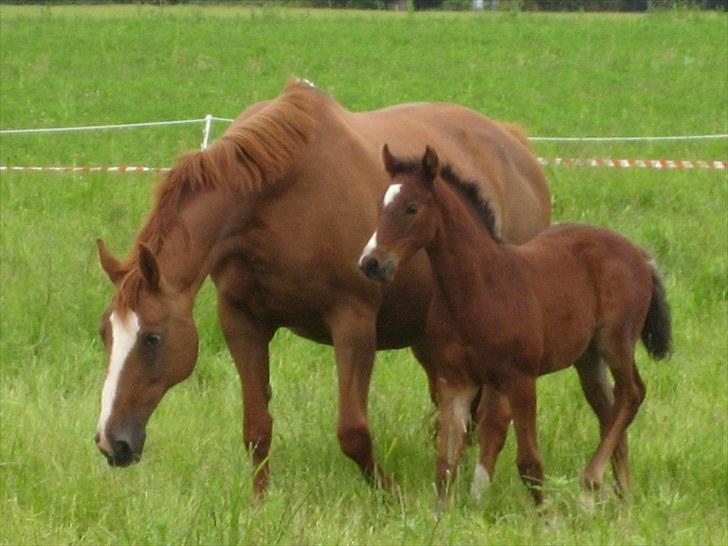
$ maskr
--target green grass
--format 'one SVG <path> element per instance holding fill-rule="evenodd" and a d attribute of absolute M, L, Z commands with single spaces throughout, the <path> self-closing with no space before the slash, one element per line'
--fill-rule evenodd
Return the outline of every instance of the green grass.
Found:
<path fill-rule="evenodd" d="M 597 426 L 570 371 L 542 379 L 539 388 L 540 444 L 547 474 L 553 520 L 537 517 L 516 473 L 512 436 L 500 458 L 496 479 L 482 504 L 465 495 L 476 450 L 468 452 L 461 489 L 451 510 L 438 522 L 433 517 L 434 449 L 425 379 L 408 351 L 380 353 L 369 400 L 377 456 L 403 487 L 401 498 L 369 489 L 335 442 L 336 388 L 332 350 L 279 331 L 272 346 L 273 486 L 265 502 L 251 507 L 250 465 L 241 448 L 240 385 L 216 323 L 213 288 L 204 286 L 195 309 L 202 344 L 198 367 L 190 379 L 169 393 L 151 419 L 143 463 L 125 470 L 109 470 L 93 444 L 104 361 L 95 328 L 112 290 L 97 264 L 94 239 L 101 235 L 117 253 L 125 252 L 149 207 L 152 175 L 1 174 L 0 183 L 0 367 L 0 541 L 4 544 L 318 543 L 417 544 L 728 544 L 728 341 L 728 224 L 728 189 L 725 172 L 548 168 L 556 218 L 615 227 L 652 251 L 663 269 L 674 318 L 675 354 L 669 362 L 652 364 L 641 349 L 637 358 L 648 389 L 647 400 L 629 431 L 635 496 L 626 506 L 610 498 L 592 514 L 580 508 L 577 475 L 597 443 Z M 404 101 L 447 100 L 465 104 L 491 116 L 521 122 L 537 135 L 692 134 L 727 132 L 728 33 L 724 14 L 683 11 L 642 15 L 524 14 L 392 14 L 260 9 L 103 7 L 31 8 L 0 6 L 0 125 L 4 128 L 109 123 L 235 115 L 253 101 L 274 96 L 292 73 L 313 80 L 351 109 L 369 109 Z M 2 136 L 0 164 L 171 164 L 180 152 L 200 145 L 201 126 L 47 136 Z M 661 144 L 537 144 L 537 155 L 728 160 L 726 140 Z"/>

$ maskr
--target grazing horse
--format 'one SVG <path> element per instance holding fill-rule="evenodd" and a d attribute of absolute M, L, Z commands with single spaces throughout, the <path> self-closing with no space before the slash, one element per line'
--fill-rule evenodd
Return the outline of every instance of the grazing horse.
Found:
<path fill-rule="evenodd" d="M 156 201 L 125 260 L 118 260 L 98 241 L 100 262 L 116 291 L 101 320 L 101 333 L 109 357 L 95 441 L 111 465 L 125 466 L 141 458 L 147 421 L 167 390 L 190 375 L 197 360 L 197 334 L 192 315 L 193 302 L 205 278 L 211 277 L 217 288 L 219 321 L 240 377 L 243 397 L 243 438 L 255 468 L 254 492 L 263 493 L 268 481 L 268 459 L 272 430 L 269 377 L 269 343 L 277 328 L 286 327 L 305 338 L 334 345 L 339 388 L 338 436 L 343 452 L 354 460 L 369 479 L 387 486 L 390 482 L 374 458 L 367 414 L 367 399 L 375 349 L 411 346 L 427 370 L 430 360 L 429 347 L 423 340 L 425 318 L 432 287 L 431 272 L 424 252 L 411 261 L 404 280 L 384 287 L 367 279 L 357 270 L 357 257 L 376 223 L 379 195 L 389 182 L 379 163 L 379 148 L 387 140 L 403 153 L 412 153 L 426 142 L 435 142 L 447 157 L 473 176 L 482 172 L 478 191 L 495 206 L 497 227 L 505 238 L 523 243 L 549 224 L 550 195 L 541 169 L 517 127 L 494 122 L 466 108 L 450 104 L 409 104 L 366 113 L 351 113 L 307 81 L 291 81 L 278 98 L 250 106 L 211 147 L 182 156 L 156 189 Z"/>
<path fill-rule="evenodd" d="M 616 482 L 622 492 L 629 487 L 626 432 L 646 393 L 635 364 L 634 351 L 640 335 L 650 355 L 658 360 L 669 354 L 671 342 L 670 317 L 662 283 L 648 254 L 614 231 L 583 225 L 560 225 L 549 228 L 521 247 L 500 242 L 494 229 L 494 214 L 472 185 L 461 180 L 448 166 L 440 170 L 437 153 L 428 146 L 421 161 L 404 161 L 392 155 L 385 144 L 382 161 L 393 182 L 386 191 L 376 232 L 360 258 L 360 267 L 369 278 L 380 281 L 405 280 L 407 261 L 423 247 L 429 256 L 435 283 L 425 331 L 438 357 L 431 367 L 439 412 L 436 482 L 439 507 L 447 505 L 448 485 L 455 474 L 463 446 L 469 408 L 479 388 L 483 386 L 479 416 L 480 456 L 473 483 L 476 495 L 490 481 L 512 417 L 517 437 L 517 467 L 538 505 L 542 500 L 543 470 L 537 446 L 536 425 L 536 377 L 575 365 L 586 395 L 600 422 L 601 442 L 582 474 L 582 484 L 589 492 L 601 486 L 605 465 L 612 456 Z M 609 384 L 606 369 L 614 376 L 614 391 Z"/>

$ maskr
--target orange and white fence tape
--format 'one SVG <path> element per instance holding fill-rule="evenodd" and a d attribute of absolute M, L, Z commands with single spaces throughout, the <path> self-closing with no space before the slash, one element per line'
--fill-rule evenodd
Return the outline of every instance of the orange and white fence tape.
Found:
<path fill-rule="evenodd" d="M 625 168 L 646 169 L 661 169 L 665 170 L 678 169 L 705 169 L 728 170 L 728 161 L 665 160 L 661 159 L 607 159 L 553 158 L 538 157 L 538 161 L 544 166 Z M 73 173 L 161 173 L 169 171 L 170 167 L 154 167 L 138 165 L 104 166 L 4 166 L 0 166 L 0 172 L 50 172 Z"/>
<path fill-rule="evenodd" d="M 677 160 L 655 159 L 590 159 L 568 158 L 543 158 L 539 157 L 538 160 L 542 165 L 547 166 L 588 167 L 631 168 L 668 169 L 716 169 L 723 170 L 728 169 L 728 161 Z"/>
<path fill-rule="evenodd" d="M 170 171 L 169 167 L 130 166 L 0 166 L 0 172 L 52 172 L 75 173 L 157 173 Z"/>

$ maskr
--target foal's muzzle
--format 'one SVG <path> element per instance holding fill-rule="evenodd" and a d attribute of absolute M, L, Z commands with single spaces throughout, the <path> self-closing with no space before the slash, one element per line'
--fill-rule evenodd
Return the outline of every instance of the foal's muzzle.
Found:
<path fill-rule="evenodd" d="M 361 257 L 359 264 L 360 269 L 369 279 L 381 282 L 390 281 L 394 275 L 395 265 L 393 258 L 388 257 L 383 260 L 381 260 L 370 254 Z"/>
<path fill-rule="evenodd" d="M 126 428 L 115 434 L 112 434 L 107 437 L 107 447 L 102 447 L 100 440 L 100 436 L 97 432 L 95 439 L 97 445 L 102 454 L 106 457 L 109 466 L 125 467 L 140 460 L 145 440 L 146 434 L 143 429 L 138 429 Z"/>

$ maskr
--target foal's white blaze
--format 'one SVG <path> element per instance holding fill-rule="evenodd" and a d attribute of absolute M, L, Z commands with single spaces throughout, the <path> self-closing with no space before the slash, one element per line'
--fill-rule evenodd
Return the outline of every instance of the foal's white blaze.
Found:
<path fill-rule="evenodd" d="M 99 446 L 107 452 L 112 450 L 105 433 L 106 426 L 111 414 L 121 373 L 128 356 L 135 345 L 139 328 L 138 316 L 132 310 L 124 317 L 118 317 L 115 311 L 109 316 L 112 329 L 112 344 L 110 360 L 107 374 L 102 391 L 101 404 L 101 411 L 97 427 L 97 431 L 100 437 Z"/>
<path fill-rule="evenodd" d="M 367 243 L 362 253 L 362 256 L 365 256 L 372 252 L 377 246 L 378 242 L 377 241 L 377 232 L 375 231 Z"/>
<path fill-rule="evenodd" d="M 402 189 L 402 184 L 391 184 L 387 190 L 384 197 L 383 204 L 386 208 L 396 197 Z"/>
<path fill-rule="evenodd" d="M 476 500 L 480 500 L 482 493 L 490 485 L 490 477 L 484 466 L 480 463 L 478 463 L 475 469 L 471 489 L 471 494 Z"/>

